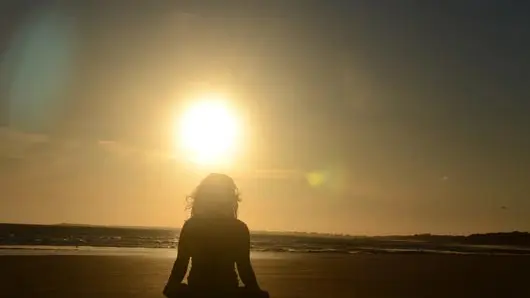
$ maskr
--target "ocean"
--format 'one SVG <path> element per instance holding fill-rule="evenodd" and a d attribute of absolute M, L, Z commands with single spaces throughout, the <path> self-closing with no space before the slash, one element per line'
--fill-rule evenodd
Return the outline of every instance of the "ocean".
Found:
<path fill-rule="evenodd" d="M 410 253 L 417 254 L 421 253 L 456 254 L 507 254 L 530 255 L 530 247 L 509 245 L 475 244 L 466 242 L 464 237 L 417 237 L 413 236 L 403 237 L 362 237 L 293 233 L 254 232 L 251 235 L 251 247 L 252 251 L 294 253 L 326 253 L 345 254 L 368 253 Z M 176 248 L 178 241 L 179 229 L 165 228 L 141 228 L 59 225 L 42 225 L 0 224 L 0 249 L 31 249 L 52 247 L 67 249 L 77 249 L 90 247 L 105 248 L 152 248 L 169 249 Z"/>

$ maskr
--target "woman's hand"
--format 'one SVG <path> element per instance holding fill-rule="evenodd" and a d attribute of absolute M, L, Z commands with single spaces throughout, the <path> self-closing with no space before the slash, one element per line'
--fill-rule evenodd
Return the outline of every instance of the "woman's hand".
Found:
<path fill-rule="evenodd" d="M 169 281 L 166 285 L 163 291 L 164 296 L 171 298 L 179 296 L 179 293 L 181 293 L 186 289 L 187 285 L 179 282 L 179 283 Z"/>
<path fill-rule="evenodd" d="M 175 296 L 175 292 L 171 284 L 169 283 L 164 287 L 163 294 L 164 296 L 170 298 Z"/>
<path fill-rule="evenodd" d="M 266 291 L 260 289 L 260 291 L 259 289 L 256 295 L 256 297 L 263 298 L 269 298 L 269 293 Z"/>

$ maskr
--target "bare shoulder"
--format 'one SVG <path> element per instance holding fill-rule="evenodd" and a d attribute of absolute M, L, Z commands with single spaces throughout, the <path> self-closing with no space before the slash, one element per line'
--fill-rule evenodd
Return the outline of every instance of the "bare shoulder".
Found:
<path fill-rule="evenodd" d="M 185 220 L 181 228 L 181 231 L 188 230 L 193 229 L 191 228 L 195 225 L 194 222 L 193 218 L 192 218 Z"/>
<path fill-rule="evenodd" d="M 190 225 L 193 221 L 193 218 L 188 218 L 190 219 L 185 220 L 182 227 L 183 228 Z"/>
<path fill-rule="evenodd" d="M 249 232 L 249 229 L 246 223 L 238 219 L 236 219 L 236 223 L 237 227 L 240 231 L 245 233 L 246 234 L 250 233 Z"/>

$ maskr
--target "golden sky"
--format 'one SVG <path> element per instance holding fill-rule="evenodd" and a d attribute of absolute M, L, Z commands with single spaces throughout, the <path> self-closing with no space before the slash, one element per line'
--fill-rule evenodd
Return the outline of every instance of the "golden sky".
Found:
<path fill-rule="evenodd" d="M 179 135 L 176 126 L 186 107 L 208 92 L 225 94 L 242 132 L 232 165 L 222 169 L 234 176 L 242 192 L 241 218 L 254 230 L 290 230 L 360 234 L 465 233 L 530 229 L 529 173 L 528 94 L 524 78 L 530 66 L 527 57 L 529 44 L 518 42 L 530 34 L 523 17 L 514 10 L 493 22 L 487 12 L 495 8 L 485 5 L 483 15 L 466 5 L 451 7 L 459 13 L 448 15 L 427 5 L 414 8 L 389 3 L 385 8 L 372 5 L 273 6 L 269 9 L 193 7 L 171 8 L 110 5 L 103 13 L 100 7 L 72 4 L 67 7 L 42 6 L 16 22 L 21 25 L 3 43 L 7 44 L 0 69 L 0 91 L 3 108 L 8 106 L 7 126 L 0 130 L 0 222 L 58 223 L 62 222 L 114 225 L 155 226 L 179 226 L 186 219 L 185 198 L 208 170 L 191 163 L 188 155 L 175 148 Z"/>

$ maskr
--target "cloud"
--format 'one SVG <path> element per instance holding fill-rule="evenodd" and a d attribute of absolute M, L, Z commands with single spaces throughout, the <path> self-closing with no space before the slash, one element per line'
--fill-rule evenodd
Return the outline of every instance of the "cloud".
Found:
<path fill-rule="evenodd" d="M 19 144 L 22 145 L 28 145 L 33 144 L 44 143 L 49 141 L 49 136 L 42 134 L 37 134 L 29 133 L 13 130 L 8 128 L 2 127 L 0 130 L 0 147 L 4 148 L 6 146 L 10 146 Z"/>
<path fill-rule="evenodd" d="M 193 165 L 188 164 L 181 156 L 175 156 L 173 152 L 154 148 L 149 149 L 136 147 L 130 144 L 108 139 L 95 140 L 91 139 L 78 139 L 59 137 L 52 137 L 48 135 L 26 133 L 8 129 L 0 129 L 0 172 L 11 175 L 31 176 L 60 175 L 82 175 L 88 177 L 92 175 L 125 176 L 140 175 L 148 179 L 150 175 L 165 175 L 173 177 L 176 175 L 194 172 Z M 276 180 L 303 181 L 307 180 L 306 172 L 296 169 L 262 168 L 250 168 L 243 170 L 238 170 L 228 173 L 238 180 Z"/>
<path fill-rule="evenodd" d="M 101 156 L 106 155 L 122 157 L 128 157 L 136 159 L 140 158 L 149 159 L 162 159 L 168 160 L 172 157 L 170 154 L 161 150 L 152 150 L 139 148 L 123 143 L 112 140 L 97 140 L 54 137 L 44 134 L 35 134 L 18 131 L 7 128 L 0 128 L 0 158 L 22 159 L 47 156 L 52 157 L 76 155 L 92 155 Z"/>
<path fill-rule="evenodd" d="M 46 135 L 26 133 L 12 130 L 5 128 L 0 128 L 0 158 L 9 159 L 21 159 L 25 158 L 27 154 L 40 149 L 46 146 L 49 141 L 49 139 Z"/>

